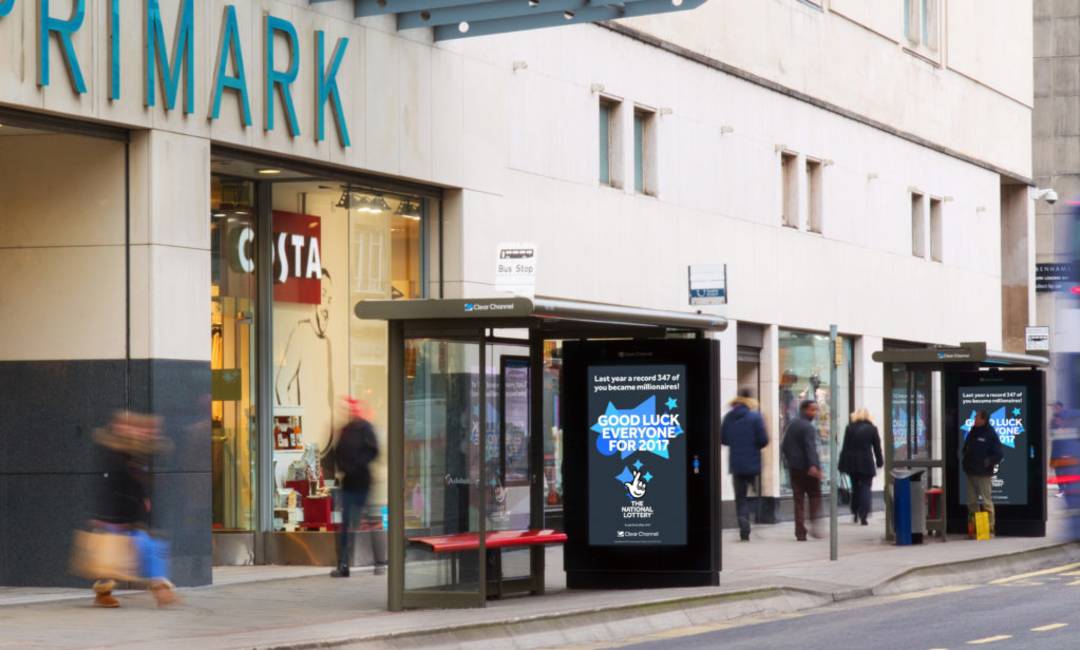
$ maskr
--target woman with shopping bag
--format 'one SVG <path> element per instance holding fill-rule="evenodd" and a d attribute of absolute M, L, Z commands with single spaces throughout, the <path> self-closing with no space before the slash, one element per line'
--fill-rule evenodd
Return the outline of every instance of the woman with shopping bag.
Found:
<path fill-rule="evenodd" d="M 95 607 L 118 608 L 119 602 L 112 594 L 118 581 L 146 583 L 160 607 L 176 602 L 177 596 L 167 574 L 168 542 L 153 537 L 147 532 L 151 507 L 149 479 L 149 465 L 154 453 L 166 450 L 167 444 L 160 436 L 160 418 L 123 411 L 116 414 L 109 426 L 94 432 L 95 441 L 102 447 L 106 461 L 96 518 L 91 521 L 90 530 L 76 532 L 72 563 L 74 573 L 94 579 Z"/>

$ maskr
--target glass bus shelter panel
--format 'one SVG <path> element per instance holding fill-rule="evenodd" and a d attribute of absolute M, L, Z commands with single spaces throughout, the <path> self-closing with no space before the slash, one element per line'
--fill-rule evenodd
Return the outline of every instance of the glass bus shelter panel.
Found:
<path fill-rule="evenodd" d="M 894 367 L 892 371 L 892 388 L 890 413 L 893 438 L 893 457 L 895 461 L 912 460 L 933 460 L 933 442 L 933 398 L 932 372 L 927 370 L 911 370 Z"/>
<path fill-rule="evenodd" d="M 488 411 L 486 451 L 487 463 L 487 531 L 528 530 L 531 521 L 530 452 L 531 419 L 530 398 L 530 370 L 529 349 L 528 345 L 491 344 L 487 346 L 486 362 L 487 366 L 486 401 Z M 500 573 L 503 579 L 530 576 L 530 553 L 528 548 L 502 550 Z"/>
<path fill-rule="evenodd" d="M 480 399 L 480 348 L 478 342 L 416 338 L 405 340 L 404 435 L 404 523 L 405 545 L 404 581 L 405 595 L 418 592 L 444 592 L 473 595 L 482 599 L 481 578 L 482 546 L 456 552 L 436 552 L 427 544 L 417 541 L 421 538 L 472 534 L 479 542 L 483 499 L 486 491 L 481 488 Z"/>

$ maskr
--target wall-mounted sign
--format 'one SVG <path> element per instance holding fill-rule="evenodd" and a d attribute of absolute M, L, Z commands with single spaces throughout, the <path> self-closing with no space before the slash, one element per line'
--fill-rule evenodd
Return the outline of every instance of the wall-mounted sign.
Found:
<path fill-rule="evenodd" d="M 688 266 L 689 286 L 689 305 L 708 305 L 727 304 L 728 300 L 727 285 L 727 271 L 726 264 L 709 264 L 705 265 L 692 265 Z"/>
<path fill-rule="evenodd" d="M 518 243 L 500 243 L 497 248 L 496 260 L 495 287 L 496 291 L 525 296 L 530 298 L 534 296 L 535 290 L 537 255 L 537 246 L 532 243 L 516 242 Z"/>
<path fill-rule="evenodd" d="M 109 38 L 99 57 L 108 64 L 107 88 L 94 89 L 112 103 L 131 90 L 123 85 L 125 66 L 137 66 L 144 79 L 142 94 L 144 107 L 154 108 L 160 100 L 166 112 L 176 110 L 179 101 L 185 116 L 208 108 L 208 120 L 218 120 L 224 95 L 235 95 L 243 127 L 253 126 L 252 93 L 261 90 L 263 131 L 274 131 L 279 101 L 288 133 L 295 138 L 301 135 L 301 123 L 314 123 L 313 140 L 320 142 L 326 139 L 327 113 L 335 122 L 341 147 L 351 145 L 338 78 L 349 44 L 349 37 L 330 42 L 324 30 L 316 30 L 303 44 L 295 23 L 264 10 L 258 29 L 239 17 L 235 2 L 213 11 L 208 1 L 180 0 L 176 15 L 164 17 L 159 0 L 140 2 L 111 0 L 88 20 L 88 0 L 71 0 L 50 4 L 45 0 L 18 0 L 28 13 L 36 16 L 37 51 L 27 55 L 37 59 L 37 86 L 48 87 L 55 77 L 66 72 L 72 91 L 79 96 L 90 92 L 91 68 L 98 65 L 98 48 L 75 48 L 76 44 L 92 38 L 100 15 L 107 22 Z M 202 57 L 216 62 L 210 101 L 196 97 L 196 62 Z M 315 98 L 313 120 L 302 118 L 292 97 L 299 83 L 309 84 Z M 123 39 L 137 39 L 143 48 L 141 60 L 133 60 L 122 47 Z M 142 30 L 122 29 L 121 18 L 130 11 L 138 12 Z M 7 19 L 15 8 L 17 0 L 0 0 L 0 20 Z M 197 22 L 215 37 L 211 41 L 198 37 Z M 261 52 L 254 52 L 252 32 L 260 33 Z M 93 61 L 79 57 L 79 50 L 94 52 Z M 164 25 L 172 21 L 176 27 L 167 35 Z M 214 47 L 213 53 L 198 51 Z"/>
<path fill-rule="evenodd" d="M 273 211 L 273 245 L 272 249 L 274 289 L 274 300 L 318 305 L 322 303 L 321 219 L 317 216 L 278 211 Z M 255 230 L 251 225 L 245 224 L 230 232 L 230 266 L 235 272 L 252 273 L 256 269 Z"/>
<path fill-rule="evenodd" d="M 1027 426 L 1027 388 L 1023 386 L 1002 386 L 985 385 L 959 387 L 960 447 L 961 460 L 964 441 L 973 425 L 977 411 L 984 410 L 988 413 L 990 425 L 994 428 L 1002 444 L 1004 459 L 998 466 L 992 480 L 992 498 L 995 504 L 1026 505 L 1028 496 L 1028 457 L 1030 444 Z M 960 504 L 966 501 L 966 481 L 960 468 Z"/>
<path fill-rule="evenodd" d="M 1050 331 L 1048 326 L 1030 326 L 1025 328 L 1025 348 L 1027 352 L 1048 352 L 1050 349 Z"/>
<path fill-rule="evenodd" d="M 685 545 L 687 541 L 687 474 L 686 397 L 686 366 L 653 364 L 626 366 L 589 366 L 588 371 L 588 420 L 590 424 L 588 452 L 589 544 L 595 546 L 638 545 Z"/>
<path fill-rule="evenodd" d="M 1064 291 L 1072 281 L 1073 277 L 1072 265 L 1068 263 L 1038 263 L 1036 266 L 1036 291 L 1040 293 L 1051 292 Z"/>

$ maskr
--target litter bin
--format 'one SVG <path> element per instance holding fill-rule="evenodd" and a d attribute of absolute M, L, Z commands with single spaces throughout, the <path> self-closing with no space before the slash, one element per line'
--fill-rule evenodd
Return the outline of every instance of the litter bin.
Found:
<path fill-rule="evenodd" d="M 921 544 L 925 533 L 925 485 L 922 479 L 925 469 L 893 469 L 891 473 L 893 480 L 893 521 L 897 545 Z"/>

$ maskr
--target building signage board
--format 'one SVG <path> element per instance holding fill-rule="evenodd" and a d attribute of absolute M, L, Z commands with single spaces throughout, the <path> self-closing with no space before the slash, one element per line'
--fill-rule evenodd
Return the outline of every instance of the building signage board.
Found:
<path fill-rule="evenodd" d="M 273 211 L 273 245 L 272 249 L 274 288 L 274 301 L 320 305 L 323 301 L 322 291 L 323 273 L 321 259 L 321 220 L 318 216 L 279 211 Z M 255 271 L 255 230 L 250 224 L 244 224 L 230 233 L 230 267 L 236 272 L 247 274 Z"/>
<path fill-rule="evenodd" d="M 710 305 L 727 304 L 728 300 L 727 285 L 727 269 L 726 264 L 708 264 L 704 265 L 692 265 L 688 266 L 689 286 L 689 305 Z"/>
<path fill-rule="evenodd" d="M 990 425 L 994 428 L 1001 442 L 1004 458 L 997 468 L 992 480 L 992 497 L 995 504 L 1026 505 L 1028 497 L 1028 460 L 1029 448 L 1027 387 L 1019 385 L 983 385 L 979 386 L 963 386 L 959 388 L 960 445 L 959 458 L 963 459 L 963 444 L 974 423 L 977 412 L 984 409 L 989 415 Z M 965 503 L 967 486 L 961 463 L 959 485 L 960 503 Z"/>
<path fill-rule="evenodd" d="M 1030 326 L 1025 328 L 1025 348 L 1027 352 L 1049 352 L 1050 348 L 1050 332 L 1048 326 Z"/>
<path fill-rule="evenodd" d="M 537 248 L 535 244 L 526 242 L 514 242 L 510 243 L 500 243 L 497 248 L 495 278 L 495 291 L 514 294 L 532 298 L 535 293 L 535 288 L 537 264 Z"/>
<path fill-rule="evenodd" d="M 686 365 L 652 364 L 648 365 L 592 366 L 588 368 L 588 420 L 590 424 L 588 451 L 589 545 L 596 546 L 644 545 L 675 546 L 687 544 L 687 478 L 686 474 L 687 436 L 684 429 L 686 408 Z"/>
<path fill-rule="evenodd" d="M 1036 266 L 1036 291 L 1040 293 L 1064 291 L 1073 279 L 1073 274 L 1072 265 L 1068 263 L 1038 263 Z"/>
<path fill-rule="evenodd" d="M 159 0 L 141 2 L 108 0 L 104 17 L 110 36 L 101 57 L 108 67 L 107 82 L 99 89 L 92 87 L 98 58 L 80 57 L 77 45 L 98 19 L 88 11 L 89 0 L 69 0 L 52 6 L 44 0 L 0 0 L 0 20 L 8 20 L 19 3 L 36 16 L 37 46 L 32 54 L 36 61 L 38 87 L 44 88 L 65 77 L 75 95 L 88 95 L 92 90 L 108 98 L 109 105 L 120 101 L 126 93 L 141 92 L 144 106 L 151 109 L 160 103 L 166 112 L 181 110 L 186 115 L 197 114 L 213 122 L 221 118 L 223 97 L 235 95 L 240 121 L 246 129 L 254 126 L 252 103 L 262 100 L 262 131 L 270 132 L 282 123 L 294 139 L 308 133 L 306 124 L 315 123 L 310 135 L 316 143 L 326 140 L 328 116 L 335 126 L 341 148 L 352 146 L 338 77 L 350 46 L 350 38 L 329 39 L 325 30 L 314 29 L 310 39 L 314 47 L 301 46 L 301 35 L 293 21 L 266 11 L 260 25 L 262 50 L 255 56 L 245 39 L 253 30 L 239 16 L 236 2 L 215 11 L 203 0 L 180 0 L 176 15 L 164 16 Z M 196 95 L 196 62 L 207 55 L 216 61 L 209 101 Z M 310 122 L 298 110 L 294 95 L 300 96 L 300 83 L 308 84 L 315 100 Z M 121 82 L 129 65 L 144 71 L 142 87 L 133 91 Z M 142 47 L 142 60 L 133 60 L 122 47 L 126 39 L 137 39 Z M 210 33 L 221 35 L 207 42 L 198 37 L 197 22 L 210 18 Z M 139 13 L 144 30 L 122 30 L 128 12 Z M 175 23 L 175 31 L 166 33 L 165 23 Z"/>

